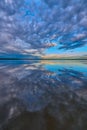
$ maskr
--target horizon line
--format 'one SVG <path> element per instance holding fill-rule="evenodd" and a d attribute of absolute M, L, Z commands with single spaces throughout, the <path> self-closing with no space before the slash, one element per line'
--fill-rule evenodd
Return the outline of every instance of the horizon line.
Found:
<path fill-rule="evenodd" d="M 87 60 L 87 59 L 83 58 L 79 59 L 81 58 L 70 58 L 72 59 L 68 58 L 59 58 L 53 59 L 55 58 L 46 59 L 48 58 L 44 59 L 35 59 L 23 58 L 0 58 L 0 60 Z"/>

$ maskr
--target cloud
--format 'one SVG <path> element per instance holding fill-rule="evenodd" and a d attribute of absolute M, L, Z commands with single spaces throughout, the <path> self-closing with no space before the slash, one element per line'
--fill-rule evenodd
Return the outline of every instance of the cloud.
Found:
<path fill-rule="evenodd" d="M 42 49 L 45 50 L 45 49 L 53 46 L 56 45 L 58 49 L 62 49 L 67 50 L 73 49 L 87 45 L 87 4 L 86 0 L 69 0 L 71 1 L 63 0 L 20 0 L 22 1 L 14 0 L 0 0 L 0 49 L 1 51 L 5 51 L 9 54 L 9 50 L 16 51 L 16 53 L 24 53 L 25 51 L 25 50 L 35 49 L 40 53 L 42 53 Z M 32 51 L 26 51 L 29 55 Z M 35 53 L 35 51 L 31 53 Z"/>

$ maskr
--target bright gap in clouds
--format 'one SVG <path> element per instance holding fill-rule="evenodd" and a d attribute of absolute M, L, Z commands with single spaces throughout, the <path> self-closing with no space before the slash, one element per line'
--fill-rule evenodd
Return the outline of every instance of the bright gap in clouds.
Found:
<path fill-rule="evenodd" d="M 71 1 L 65 0 L 20 0 L 22 1 L 14 0 L 0 0 L 0 52 L 0 56 L 4 56 L 5 57 L 6 55 L 10 56 L 15 55 L 21 57 L 32 57 L 37 58 L 43 56 L 41 55 L 56 54 L 63 54 L 70 53 L 74 54 L 81 53 L 82 55 L 86 55 L 87 53 L 87 1 L 85 0 L 69 0 Z"/>

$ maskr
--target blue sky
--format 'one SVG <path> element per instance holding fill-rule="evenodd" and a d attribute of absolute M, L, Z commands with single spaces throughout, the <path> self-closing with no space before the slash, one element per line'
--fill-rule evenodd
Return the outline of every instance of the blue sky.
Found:
<path fill-rule="evenodd" d="M 56 47 L 52 47 L 48 49 L 46 49 L 44 53 L 47 54 L 64 54 L 68 53 L 68 54 L 73 53 L 77 54 L 75 53 L 83 54 L 87 54 L 87 46 L 82 46 L 84 47 L 77 48 L 70 50 L 58 50 L 58 48 Z"/>
<path fill-rule="evenodd" d="M 15 0 L 0 0 L 0 56 L 4 56 L 5 57 L 6 55 L 12 57 L 12 56 L 27 57 L 39 57 L 45 54 L 45 55 L 52 54 L 58 54 L 56 55 L 63 54 L 68 54 L 68 55 L 72 53 L 72 55 L 76 54 L 85 55 L 87 54 L 87 2 L 84 0 L 69 0 L 71 1 L 65 0 L 19 0 L 21 1 Z"/>

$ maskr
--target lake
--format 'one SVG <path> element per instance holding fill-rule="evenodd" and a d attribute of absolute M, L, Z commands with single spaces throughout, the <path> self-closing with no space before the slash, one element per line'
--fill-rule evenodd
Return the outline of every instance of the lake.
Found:
<path fill-rule="evenodd" d="M 0 130 L 87 130 L 87 61 L 85 60 L 30 60 L 0 60 Z"/>

